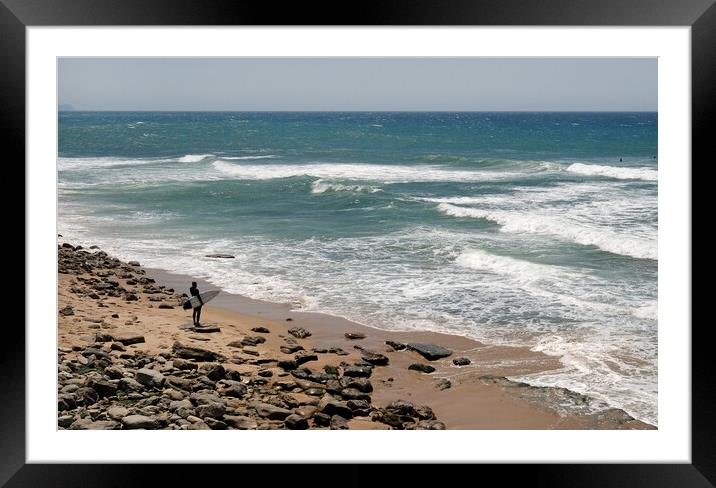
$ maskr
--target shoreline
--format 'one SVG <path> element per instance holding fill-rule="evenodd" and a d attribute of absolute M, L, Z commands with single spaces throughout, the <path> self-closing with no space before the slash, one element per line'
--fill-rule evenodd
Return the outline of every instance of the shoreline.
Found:
<path fill-rule="evenodd" d="M 202 310 L 202 325 L 219 327 L 218 333 L 198 333 L 191 330 L 191 313 L 178 306 L 180 292 L 187 290 L 191 281 L 197 281 L 202 292 L 215 287 L 205 280 L 153 268 L 136 266 L 129 266 L 153 281 L 152 286 L 166 295 L 165 306 L 173 299 L 174 309 L 153 307 L 157 293 L 136 293 L 137 300 L 93 298 L 81 293 L 72 293 L 71 277 L 60 274 L 60 309 L 71 304 L 85 314 L 99 306 L 120 316 L 130 313 L 134 320 L 128 321 L 103 319 L 78 325 L 60 314 L 59 344 L 64 360 L 82 355 L 81 336 L 88 342 L 92 333 L 131 328 L 142 334 L 145 342 L 128 346 L 148 356 L 161 357 L 177 341 L 188 347 L 205 347 L 224 356 L 222 367 L 236 372 L 250 388 L 260 377 L 266 379 L 264 390 L 296 376 L 278 365 L 297 356 L 282 351 L 288 340 L 301 344 L 305 355 L 315 356 L 301 365 L 314 373 L 353 362 L 360 363 L 373 353 L 386 359 L 387 364 L 375 365 L 369 378 L 372 388 L 370 399 L 371 416 L 355 416 L 345 424 L 350 429 L 386 428 L 387 424 L 374 420 L 387 412 L 393 402 L 406 401 L 431 408 L 435 418 L 417 428 L 428 428 L 428 422 L 438 422 L 448 429 L 652 429 L 656 427 L 634 419 L 622 410 L 608 407 L 593 412 L 593 399 L 562 388 L 529 386 L 505 378 L 561 368 L 559 358 L 531 351 L 526 347 L 489 345 L 465 337 L 435 332 L 387 331 L 318 312 L 291 311 L 290 305 L 257 300 L 223 291 Z M 432 344 L 451 350 L 449 356 L 430 361 L 414 350 L 395 350 L 385 342 Z M 299 403 L 294 409 L 305 413 L 317 404 L 304 390 L 293 392 Z M 210 417 L 211 421 L 167 423 L 179 428 L 226 423 Z M 264 336 L 265 342 L 238 348 L 228 345 L 255 336 Z M 255 416 L 247 405 L 238 401 L 231 408 L 247 417 Z M 301 327 L 312 335 L 295 341 L 288 330 Z M 164 358 L 166 362 L 153 361 L 153 369 L 176 372 L 166 367 L 171 358 Z M 327 428 L 316 425 L 315 407 L 311 415 L 303 415 L 312 428 Z M 432 367 L 435 371 L 429 373 L 408 369 L 414 364 Z M 251 331 L 256 326 L 271 330 L 265 336 Z M 458 366 L 452 363 L 457 358 L 467 358 L 469 364 Z M 345 333 L 364 334 L 362 339 L 347 339 Z M 343 351 L 340 356 L 330 352 L 336 348 Z M 283 428 L 275 422 L 267 428 Z"/>

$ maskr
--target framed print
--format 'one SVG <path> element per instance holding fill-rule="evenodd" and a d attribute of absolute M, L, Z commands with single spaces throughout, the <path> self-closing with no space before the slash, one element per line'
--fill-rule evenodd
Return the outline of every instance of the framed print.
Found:
<path fill-rule="evenodd" d="M 270 11 L 245 2 L 157 2 L 141 7 L 80 2 L 2 2 L 3 116 L 8 148 L 26 162 L 26 331 L 6 329 L 14 345 L 1 360 L 3 398 L 1 481 L 9 485 L 133 482 L 120 463 L 531 463 L 519 476 L 551 485 L 674 484 L 711 487 L 716 479 L 706 330 L 691 318 L 691 161 L 705 152 L 707 124 L 713 113 L 715 7 L 709 2 L 652 4 L 636 0 L 623 4 L 556 2 L 538 6 L 515 2 L 381 3 L 342 18 L 316 8 Z M 168 478 L 183 479 L 186 470 L 176 466 Z"/>

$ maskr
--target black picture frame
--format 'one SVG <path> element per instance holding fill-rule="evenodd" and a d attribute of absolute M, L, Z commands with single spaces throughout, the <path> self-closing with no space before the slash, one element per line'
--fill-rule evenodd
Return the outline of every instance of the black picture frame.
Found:
<path fill-rule="evenodd" d="M 4 152 L 10 152 L 16 162 L 25 159 L 25 28 L 29 26 L 242 25 L 423 25 L 662 26 L 690 26 L 692 39 L 692 161 L 708 162 L 706 155 L 710 150 L 709 130 L 715 114 L 716 60 L 716 7 L 713 0 L 443 0 L 374 0 L 341 5 L 322 1 L 281 3 L 234 0 L 0 0 L 0 123 Z M 692 322 L 692 464 L 547 464 L 515 466 L 485 465 L 474 469 L 484 481 L 495 475 L 504 483 L 522 482 L 547 486 L 622 486 L 639 487 L 664 486 L 697 487 L 716 486 L 715 404 L 711 399 L 715 384 L 710 365 L 712 356 L 708 339 L 709 321 Z M 195 478 L 207 480 L 207 469 L 181 465 L 128 467 L 119 464 L 99 465 L 25 464 L 25 336 L 22 328 L 6 324 L 3 331 L 4 346 L 0 358 L 0 486 L 122 486 L 146 483 L 147 470 L 160 471 L 162 484 L 185 484 Z M 335 466 L 343 480 L 327 475 L 311 482 L 312 486 L 330 481 L 353 485 L 364 484 L 375 474 L 355 465 L 344 467 Z M 388 471 L 399 475 L 402 484 L 422 480 L 432 467 L 423 465 Z M 283 473 L 300 472 L 294 465 L 277 470 L 271 468 L 272 477 L 288 482 Z M 292 477 L 291 484 L 302 484 L 301 476 Z M 33 258 L 25 253 L 25 262 Z M 678 324 L 687 329 L 691 324 Z"/>

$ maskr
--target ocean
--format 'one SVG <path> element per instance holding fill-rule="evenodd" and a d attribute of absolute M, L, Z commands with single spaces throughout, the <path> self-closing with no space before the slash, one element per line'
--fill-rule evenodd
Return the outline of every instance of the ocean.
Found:
<path fill-rule="evenodd" d="M 378 328 L 397 330 L 431 330 L 463 335 L 492 344 L 524 345 L 562 359 L 563 369 L 516 379 L 543 386 L 560 386 L 590 395 L 651 424 L 657 425 L 657 182 L 657 113 L 438 113 L 104 112 L 59 112 L 58 232 L 77 243 L 95 244 L 120 258 L 138 260 L 144 265 L 205 278 L 225 290 L 251 297 L 290 304 L 297 310 L 325 312 Z M 209 253 L 229 253 L 236 259 L 206 259 Z"/>

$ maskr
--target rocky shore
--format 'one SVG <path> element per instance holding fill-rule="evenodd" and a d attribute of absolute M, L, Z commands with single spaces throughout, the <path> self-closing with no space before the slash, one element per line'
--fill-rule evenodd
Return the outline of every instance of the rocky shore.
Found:
<path fill-rule="evenodd" d="M 429 333 L 395 333 L 367 328 L 335 317 L 296 313 L 285 316 L 285 310 L 242 303 L 253 314 L 241 315 L 213 306 L 222 302 L 218 298 L 203 310 L 204 327 L 192 327 L 191 312 L 180 307 L 187 298 L 168 285 L 167 276 L 152 277 L 138 262 L 123 262 L 92 246 L 87 249 L 64 242 L 58 246 L 58 429 L 166 429 L 175 430 L 288 429 L 392 429 L 419 430 L 466 429 L 653 429 L 621 410 L 607 407 L 594 409 L 594 401 L 583 395 L 560 388 L 541 388 L 509 380 L 506 376 L 559 368 L 558 360 L 523 348 L 493 347 L 460 337 Z"/>

